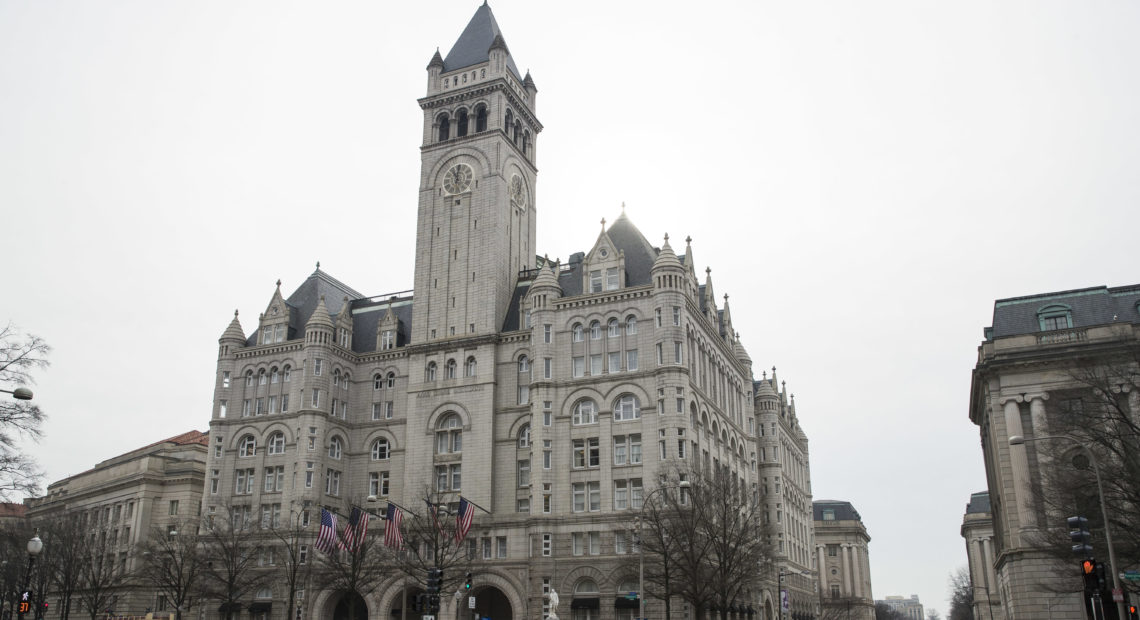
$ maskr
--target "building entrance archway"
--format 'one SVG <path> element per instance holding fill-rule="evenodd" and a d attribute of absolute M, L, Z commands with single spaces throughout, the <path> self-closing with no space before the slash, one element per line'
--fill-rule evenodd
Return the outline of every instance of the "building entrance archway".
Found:
<path fill-rule="evenodd" d="M 417 612 L 413 607 L 416 597 L 424 593 L 424 589 L 417 587 L 409 587 L 404 589 L 404 601 L 402 602 L 399 596 L 395 596 L 391 602 L 388 615 L 386 620 L 420 620 L 423 612 Z"/>
<path fill-rule="evenodd" d="M 367 602 L 358 594 L 354 592 L 343 594 L 334 609 L 333 616 L 333 620 L 368 620 L 369 616 Z"/>
<path fill-rule="evenodd" d="M 500 590 L 493 586 L 485 586 L 472 590 L 477 602 L 474 610 L 469 609 L 466 597 L 460 599 L 460 613 L 456 615 L 459 620 L 514 620 L 514 614 L 509 598 Z"/>

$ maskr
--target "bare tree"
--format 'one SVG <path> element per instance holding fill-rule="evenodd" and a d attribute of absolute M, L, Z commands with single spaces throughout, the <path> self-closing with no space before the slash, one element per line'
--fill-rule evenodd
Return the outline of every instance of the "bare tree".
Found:
<path fill-rule="evenodd" d="M 259 550 L 258 527 L 249 519 L 248 506 L 230 506 L 230 519 L 217 519 L 200 533 L 203 568 L 200 574 L 200 592 L 204 598 L 219 601 L 226 611 L 226 618 L 232 618 L 242 599 L 262 586 L 272 578 L 272 573 L 259 569 Z"/>
<path fill-rule="evenodd" d="M 44 475 L 33 459 L 27 454 L 21 451 L 17 445 L 20 439 L 38 440 L 42 435 L 42 425 L 46 417 L 38 405 L 31 401 L 0 398 L 0 500 L 8 501 L 13 494 L 37 495 Z M 7 389 L 34 384 L 33 372 L 47 367 L 50 346 L 38 336 L 23 333 L 10 323 L 0 330 L 0 383 Z"/>
<path fill-rule="evenodd" d="M 302 590 L 311 577 L 313 564 L 307 539 L 306 527 L 291 519 L 286 526 L 272 528 L 270 531 L 282 552 L 275 578 L 284 584 L 288 593 L 287 597 L 288 603 L 284 611 L 283 620 L 288 620 L 297 602 L 297 592 Z"/>
<path fill-rule="evenodd" d="M 895 610 L 885 603 L 881 602 L 875 602 L 875 620 L 908 620 L 906 616 Z"/>
<path fill-rule="evenodd" d="M 867 602 L 856 597 L 847 596 L 843 597 L 821 597 L 821 611 L 820 620 L 850 620 L 863 617 L 861 609 Z"/>
<path fill-rule="evenodd" d="M 382 538 L 373 532 L 358 543 L 346 548 L 335 549 L 329 554 L 320 554 L 320 565 L 314 573 L 314 583 L 319 589 L 332 592 L 347 604 L 348 620 L 357 620 L 364 617 L 363 599 L 372 593 L 390 573 L 392 569 L 392 558 L 382 543 Z"/>
<path fill-rule="evenodd" d="M 197 523 L 186 521 L 174 521 L 166 527 L 154 527 L 141 548 L 141 554 L 136 575 L 137 581 L 152 586 L 174 606 L 176 620 L 182 620 L 182 613 L 191 609 L 194 603 L 204 565 L 204 555 L 201 539 L 197 532 Z"/>
<path fill-rule="evenodd" d="M 456 541 L 456 524 L 454 516 L 447 510 L 444 496 L 425 488 L 424 499 L 415 509 L 405 512 L 402 524 L 405 542 L 404 550 L 396 555 L 396 565 L 407 577 L 410 582 L 426 588 L 427 569 L 438 568 L 443 571 L 443 581 L 440 591 L 451 591 L 462 583 L 464 574 L 473 569 L 480 553 L 469 540 Z M 428 505 L 440 508 L 434 519 Z"/>
<path fill-rule="evenodd" d="M 974 620 L 973 606 L 974 598 L 973 588 L 967 568 L 964 565 L 951 574 L 949 579 L 950 591 L 950 605 L 948 615 L 948 620 Z"/>
<path fill-rule="evenodd" d="M 77 595 L 82 583 L 89 545 L 88 541 L 90 534 L 82 514 L 67 513 L 47 519 L 38 525 L 44 544 L 44 552 L 40 567 L 49 576 L 52 592 L 58 605 L 57 612 L 61 620 L 67 620 L 77 599 Z"/>
<path fill-rule="evenodd" d="M 723 620 L 727 618 L 732 608 L 750 601 L 753 593 L 760 589 L 765 569 L 773 558 L 769 529 L 762 524 L 762 507 L 756 494 L 750 491 L 744 482 L 725 467 L 711 471 L 700 469 L 678 470 L 662 479 L 662 486 L 678 488 L 680 480 L 688 479 L 691 485 L 685 489 L 672 489 L 657 493 L 643 511 L 644 520 L 642 529 L 646 555 L 647 575 L 664 590 L 658 595 L 664 597 L 675 592 L 690 603 L 698 620 L 702 620 L 706 609 L 715 607 Z"/>
<path fill-rule="evenodd" d="M 105 531 L 87 533 L 86 543 L 82 545 L 77 593 L 80 604 L 92 620 L 103 614 L 108 613 L 117 599 L 117 594 L 127 581 L 125 553 L 123 557 L 117 557 L 114 541 L 108 538 Z"/>

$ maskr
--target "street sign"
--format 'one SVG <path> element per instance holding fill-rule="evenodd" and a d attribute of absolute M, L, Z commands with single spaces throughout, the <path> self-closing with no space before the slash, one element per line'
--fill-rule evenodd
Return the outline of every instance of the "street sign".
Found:
<path fill-rule="evenodd" d="M 476 597 L 474 596 L 469 596 L 468 599 L 468 608 L 471 609 L 475 609 L 476 607 Z"/>
<path fill-rule="evenodd" d="M 426 614 L 422 616 L 422 620 L 435 620 L 435 615 Z"/>
<path fill-rule="evenodd" d="M 1140 581 L 1140 571 L 1125 571 L 1119 575 L 1124 579 L 1130 581 Z"/>
<path fill-rule="evenodd" d="M 1123 602 L 1124 600 L 1123 590 L 1121 588 L 1117 588 L 1112 590 L 1113 600 L 1115 602 Z"/>

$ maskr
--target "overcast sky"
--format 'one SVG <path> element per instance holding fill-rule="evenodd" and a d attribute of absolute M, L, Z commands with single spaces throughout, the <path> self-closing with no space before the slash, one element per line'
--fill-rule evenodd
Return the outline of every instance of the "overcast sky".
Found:
<path fill-rule="evenodd" d="M 591 248 L 602 218 L 616 219 L 622 205 L 651 242 L 691 235 L 698 268 L 712 267 L 715 291 L 729 294 L 734 320 L 759 372 L 775 364 L 795 399 L 810 441 L 814 498 L 852 500 L 869 531 L 874 595 L 918 594 L 926 605 L 946 611 L 947 574 L 967 561 L 958 529 L 969 494 L 986 488 L 977 432 L 967 417 L 970 372 L 995 298 L 1138 281 L 1135 232 L 1140 221 L 1139 4 L 1132 2 L 729 2 L 495 1 L 492 7 L 520 70 L 530 69 L 538 88 L 538 253 L 561 258 Z M 479 2 L 0 2 L 0 202 L 6 267 L 0 286 L 0 317 L 47 339 L 54 348 L 51 368 L 40 375 L 35 398 L 51 416 L 36 452 L 53 481 L 109 457 L 185 430 L 208 428 L 218 339 L 237 307 L 249 332 L 281 278 L 286 295 L 313 271 L 314 264 L 368 296 L 412 288 L 424 70 L 437 45 L 445 56 Z"/>

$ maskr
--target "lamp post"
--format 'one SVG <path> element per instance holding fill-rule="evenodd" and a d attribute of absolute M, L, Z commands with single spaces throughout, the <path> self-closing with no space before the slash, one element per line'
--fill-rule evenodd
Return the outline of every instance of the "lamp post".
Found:
<path fill-rule="evenodd" d="M 30 585 L 31 576 L 36 556 L 42 551 L 43 543 L 38 535 L 38 528 L 36 528 L 32 538 L 27 542 L 28 564 L 23 587 L 21 591 L 21 599 L 24 592 L 27 592 Z M 24 601 L 18 601 L 17 606 L 18 604 Z M 32 601 L 28 601 L 30 606 Z"/>
<path fill-rule="evenodd" d="M 984 585 L 979 586 L 975 586 L 971 585 L 972 595 L 975 604 L 977 603 L 975 595 L 973 595 L 973 591 L 979 589 L 983 589 L 986 593 L 986 605 L 989 612 L 990 620 L 993 620 L 992 607 L 993 602 L 990 597 L 990 593 L 988 587 Z M 1052 617 L 1051 612 L 1049 617 Z"/>
<path fill-rule="evenodd" d="M 1084 443 L 1074 437 L 1067 435 L 1044 436 L 1031 438 L 1016 435 L 1009 438 L 1009 445 L 1014 446 L 1022 445 L 1027 442 L 1049 440 L 1061 440 L 1068 441 L 1074 444 L 1088 457 L 1094 471 L 1104 527 L 1106 542 L 1108 549 L 1110 566 L 1113 579 L 1114 590 L 1122 590 L 1119 580 L 1119 566 L 1117 562 L 1107 514 L 1107 510 L 1099 468 L 1095 455 Z M 1126 618 L 1123 601 L 1115 601 L 1119 618 Z"/>
<path fill-rule="evenodd" d="M 690 482 L 687 480 L 680 480 L 677 485 L 662 486 L 655 489 L 648 494 L 644 499 L 641 506 L 637 520 L 638 527 L 637 532 L 637 538 L 639 557 L 639 583 L 638 587 L 639 611 L 639 620 L 645 620 L 645 615 L 644 562 L 644 547 L 642 538 L 643 518 L 645 506 L 649 504 L 649 500 L 657 493 L 669 489 L 685 489 L 690 487 Z"/>
<path fill-rule="evenodd" d="M 29 389 L 21 387 L 13 391 L 0 389 L 0 392 L 5 393 L 12 394 L 13 398 L 19 400 L 33 400 L 33 392 Z"/>

